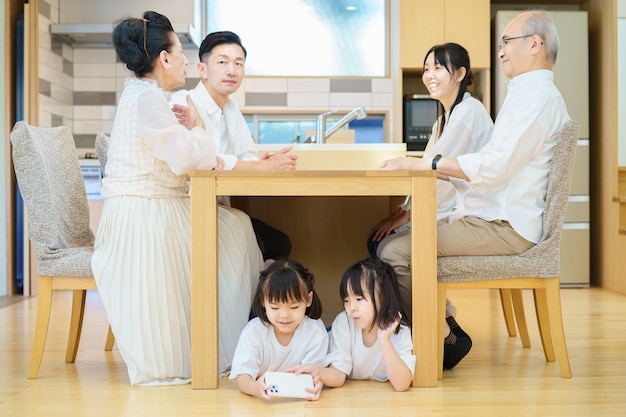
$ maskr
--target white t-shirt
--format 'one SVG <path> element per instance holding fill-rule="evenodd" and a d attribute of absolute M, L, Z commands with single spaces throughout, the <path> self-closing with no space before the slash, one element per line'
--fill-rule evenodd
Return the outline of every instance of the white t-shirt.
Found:
<path fill-rule="evenodd" d="M 330 340 L 328 358 L 328 362 L 347 375 L 349 379 L 363 380 L 367 379 L 381 381 L 387 381 L 388 377 L 384 362 L 381 348 L 378 340 L 370 347 L 366 347 L 363 342 L 362 332 L 347 315 L 345 311 L 337 315 L 332 325 L 330 333 Z M 400 357 L 413 375 L 415 368 L 416 359 L 412 352 L 412 340 L 410 330 L 407 326 L 401 324 L 399 332 L 391 335 L 391 342 Z"/>
<path fill-rule="evenodd" d="M 440 137 L 436 139 L 440 121 L 436 121 L 432 128 L 431 135 L 423 154 L 423 158 L 432 157 L 440 153 L 443 157 L 454 157 L 468 153 L 479 151 L 490 139 L 493 128 L 493 122 L 483 103 L 466 92 L 462 100 L 447 117 L 446 125 Z M 449 216 L 458 204 L 458 199 L 469 187 L 469 183 L 464 186 L 458 183 L 456 187 L 446 180 L 437 180 L 437 219 Z M 410 209 L 410 203 L 405 205 L 405 209 Z"/>
<path fill-rule="evenodd" d="M 306 316 L 297 328 L 288 346 L 283 346 L 278 342 L 272 324 L 266 325 L 257 317 L 251 320 L 243 330 L 235 351 L 229 378 L 236 379 L 239 375 L 246 374 L 255 379 L 269 370 L 280 371 L 302 364 L 315 364 L 321 367 L 327 367 L 328 333 L 321 319 L 314 320 Z"/>

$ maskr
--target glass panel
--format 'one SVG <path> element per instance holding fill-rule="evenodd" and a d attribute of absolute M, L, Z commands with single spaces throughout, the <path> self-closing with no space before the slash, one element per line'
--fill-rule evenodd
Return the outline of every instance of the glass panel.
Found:
<path fill-rule="evenodd" d="M 355 130 L 355 143 L 385 143 L 384 132 L 384 120 L 381 118 L 366 118 L 359 120 L 355 120 L 349 123 L 348 127 Z"/>
<path fill-rule="evenodd" d="M 304 143 L 306 139 L 305 136 L 307 130 L 315 130 L 315 122 L 307 121 L 260 121 L 258 126 L 259 130 L 259 138 L 258 142 L 262 144 L 287 143 L 292 143 L 297 140 Z"/>
<path fill-rule="evenodd" d="M 298 140 L 302 143 L 307 141 L 307 132 L 309 136 L 314 134 L 316 127 L 315 119 L 316 115 L 301 115 L 297 116 L 291 115 L 246 115 L 248 126 L 256 142 L 262 144 L 286 144 L 293 143 Z M 346 128 L 355 130 L 355 143 L 385 143 L 384 130 L 384 115 L 368 115 L 367 119 L 355 120 L 349 123 Z M 327 123 L 327 128 L 330 128 L 336 121 L 336 120 Z M 258 135 L 254 133 L 258 130 Z"/>
<path fill-rule="evenodd" d="M 387 51 L 387 1 L 377 0 L 277 0 L 270 1 L 248 0 L 207 0 L 208 10 L 208 32 L 230 30 L 238 34 L 248 52 L 246 63 L 246 74 L 254 76 L 352 76 L 375 77 L 386 75 Z"/>

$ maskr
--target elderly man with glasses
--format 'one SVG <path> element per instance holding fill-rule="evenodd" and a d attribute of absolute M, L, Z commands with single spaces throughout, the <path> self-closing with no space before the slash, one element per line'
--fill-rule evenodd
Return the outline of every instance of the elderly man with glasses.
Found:
<path fill-rule="evenodd" d="M 510 22 L 502 35 L 498 52 L 506 76 L 510 79 L 507 95 L 496 119 L 491 139 L 479 152 L 451 158 L 439 154 L 431 158 L 399 158 L 383 162 L 381 169 L 437 170 L 439 179 L 449 180 L 453 185 L 468 181 L 470 186 L 451 216 L 438 221 L 438 256 L 519 254 L 538 243 L 542 234 L 542 218 L 549 171 L 554 146 L 561 129 L 570 118 L 562 97 L 553 81 L 552 67 L 555 63 L 559 47 L 558 35 L 554 24 L 544 11 L 534 10 L 522 13 Z M 398 276 L 401 292 L 405 297 L 411 294 L 410 235 L 403 239 L 397 239 L 382 250 L 381 258 L 392 265 Z M 455 346 L 455 336 L 468 337 L 450 315 L 447 320 L 450 328 L 444 351 L 444 367 L 452 368 L 468 353 L 471 345 Z"/>

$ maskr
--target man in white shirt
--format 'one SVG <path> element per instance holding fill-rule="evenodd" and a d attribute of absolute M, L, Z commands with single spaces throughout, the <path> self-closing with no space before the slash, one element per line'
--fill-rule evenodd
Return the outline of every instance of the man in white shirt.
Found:
<path fill-rule="evenodd" d="M 239 88 L 244 78 L 244 66 L 247 53 L 238 35 L 232 32 L 223 31 L 209 34 L 203 41 L 199 49 L 199 58 L 198 69 L 201 79 L 194 89 L 189 91 L 181 90 L 173 94 L 170 103 L 180 120 L 186 113 L 181 110 L 181 106 L 186 106 L 186 97 L 189 95 L 205 124 L 206 131 L 214 138 L 218 155 L 224 162 L 224 169 L 257 170 L 293 170 L 296 166 L 296 155 L 290 153 L 291 147 L 284 148 L 276 152 L 266 153 L 260 158 L 246 122 L 236 102 L 228 97 Z M 255 218 L 251 219 L 264 259 L 288 259 L 292 243 L 284 233 Z"/>
<path fill-rule="evenodd" d="M 448 180 L 454 185 L 469 182 L 469 188 L 462 198 L 456 211 L 451 216 L 438 221 L 437 256 L 474 255 L 501 255 L 522 253 L 539 242 L 542 232 L 542 218 L 551 158 L 558 133 L 569 119 L 565 104 L 553 81 L 552 67 L 556 60 L 559 46 L 558 34 L 552 21 L 543 11 L 529 11 L 521 14 L 511 21 L 502 34 L 499 52 L 505 74 L 510 80 L 506 98 L 496 119 L 491 139 L 479 152 L 449 158 L 444 155 L 437 155 L 431 158 L 399 158 L 383 162 L 380 169 L 438 170 L 438 178 Z M 380 254 L 381 258 L 392 265 L 398 276 L 401 294 L 410 294 L 410 235 L 386 246 Z M 468 352 L 469 347 L 466 352 L 454 352 L 453 367 Z M 410 307 L 412 300 L 404 298 L 403 305 Z"/>

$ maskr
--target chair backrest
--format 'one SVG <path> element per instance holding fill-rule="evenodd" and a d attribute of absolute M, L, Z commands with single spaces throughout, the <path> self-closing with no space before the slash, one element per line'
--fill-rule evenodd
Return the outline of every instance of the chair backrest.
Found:
<path fill-rule="evenodd" d="M 43 128 L 31 126 L 22 121 L 15 124 L 10 136 L 12 144 L 12 155 L 17 181 L 27 209 L 29 224 L 29 236 L 35 245 L 39 259 L 57 259 L 65 249 L 88 247 L 93 246 L 94 236 L 89 225 L 89 209 L 84 182 L 73 137 L 68 127 Z"/>
<path fill-rule="evenodd" d="M 103 132 L 99 132 L 96 136 L 95 145 L 96 154 L 102 169 L 102 175 L 106 176 L 105 169 L 108 157 L 108 153 L 109 143 L 110 137 Z"/>
<path fill-rule="evenodd" d="M 543 229 L 541 241 L 525 253 L 532 255 L 536 251 L 550 250 L 558 260 L 561 235 L 566 214 L 572 178 L 579 130 L 580 126 L 577 121 L 570 120 L 562 128 L 555 145 L 549 173 L 545 205 L 543 216 Z"/>

